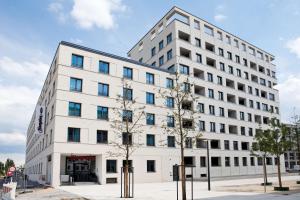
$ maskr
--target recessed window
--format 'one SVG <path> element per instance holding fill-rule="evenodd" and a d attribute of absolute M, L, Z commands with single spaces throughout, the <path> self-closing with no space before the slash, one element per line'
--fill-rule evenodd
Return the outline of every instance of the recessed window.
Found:
<path fill-rule="evenodd" d="M 175 120 L 173 116 L 167 116 L 167 126 L 170 127 L 175 127 Z"/>
<path fill-rule="evenodd" d="M 106 144 L 108 143 L 108 131 L 104 130 L 97 130 L 97 143 L 101 143 Z"/>
<path fill-rule="evenodd" d="M 173 79 L 167 78 L 166 81 L 166 87 L 172 89 L 174 87 L 174 83 Z"/>
<path fill-rule="evenodd" d="M 147 160 L 147 172 L 155 172 L 156 171 L 155 166 L 155 160 Z"/>
<path fill-rule="evenodd" d="M 189 67 L 185 65 L 180 64 L 180 73 L 183 74 L 189 75 Z"/>
<path fill-rule="evenodd" d="M 132 69 L 127 67 L 123 67 L 123 77 L 128 79 L 132 79 L 133 77 L 133 70 Z"/>
<path fill-rule="evenodd" d="M 198 30 L 200 30 L 200 22 L 196 20 L 194 20 L 194 28 Z"/>
<path fill-rule="evenodd" d="M 125 145 L 132 145 L 132 134 L 131 133 L 123 132 L 122 135 L 122 144 Z"/>
<path fill-rule="evenodd" d="M 213 36 L 214 35 L 213 32 L 213 28 L 210 27 L 206 25 L 204 25 L 204 32 L 209 35 Z"/>
<path fill-rule="evenodd" d="M 200 120 L 199 123 L 199 131 L 205 131 L 205 121 Z"/>
<path fill-rule="evenodd" d="M 168 147 L 175 147 L 175 136 L 167 136 L 167 141 Z"/>
<path fill-rule="evenodd" d="M 172 34 L 171 32 L 168 36 L 167 34 L 167 44 L 171 43 L 172 41 Z"/>
<path fill-rule="evenodd" d="M 170 49 L 167 53 L 167 60 L 168 60 L 172 59 L 173 55 L 172 53 L 172 49 Z"/>
<path fill-rule="evenodd" d="M 197 47 L 201 47 L 201 40 L 199 38 L 195 38 L 195 46 Z"/>
<path fill-rule="evenodd" d="M 221 167 L 221 157 L 211 157 L 211 166 L 214 167 Z"/>
<path fill-rule="evenodd" d="M 126 121 L 131 122 L 132 122 L 133 114 L 131 110 L 123 110 L 123 116 L 122 114 L 123 122 L 128 122 Z"/>
<path fill-rule="evenodd" d="M 159 66 L 162 66 L 164 63 L 164 56 L 160 56 L 162 57 L 159 57 Z"/>
<path fill-rule="evenodd" d="M 100 61 L 99 62 L 99 71 L 100 73 L 109 74 L 109 63 L 108 62 Z"/>
<path fill-rule="evenodd" d="M 217 31 L 217 39 L 222 40 L 223 40 L 222 33 L 223 32 Z"/>
<path fill-rule="evenodd" d="M 69 127 L 68 130 L 68 142 L 80 142 L 80 128 L 73 128 Z"/>
<path fill-rule="evenodd" d="M 147 146 L 155 146 L 155 135 L 151 134 L 147 134 L 146 137 L 147 139 L 146 140 Z"/>
<path fill-rule="evenodd" d="M 106 172 L 109 173 L 117 173 L 117 160 L 106 160 Z"/>
<path fill-rule="evenodd" d="M 149 125 L 155 125 L 155 115 L 151 113 L 147 113 L 146 116 L 146 124 Z"/>
<path fill-rule="evenodd" d="M 108 120 L 108 107 L 98 106 L 97 107 L 97 119 L 101 119 Z"/>
<path fill-rule="evenodd" d="M 72 78 L 70 78 L 70 91 L 82 92 L 82 79 Z"/>
<path fill-rule="evenodd" d="M 72 54 L 72 64 L 70 64 L 74 67 L 81 68 L 83 68 L 83 56 L 78 55 L 74 54 Z"/>
<path fill-rule="evenodd" d="M 69 116 L 75 116 L 80 117 L 81 115 L 81 104 L 79 103 L 69 102 Z"/>
<path fill-rule="evenodd" d="M 101 96 L 109 96 L 109 85 L 107 84 L 102 83 L 98 83 L 98 95 Z"/>
<path fill-rule="evenodd" d="M 152 57 L 155 56 L 156 52 L 156 47 L 153 47 L 151 50 L 151 55 Z"/>
<path fill-rule="evenodd" d="M 172 97 L 167 97 L 166 102 L 166 106 L 170 108 L 174 108 L 174 98 Z"/>
<path fill-rule="evenodd" d="M 146 75 L 146 82 L 147 84 L 151 84 L 154 85 L 154 74 L 150 73 L 147 72 Z"/>
<path fill-rule="evenodd" d="M 146 92 L 146 103 L 149 104 L 155 104 L 155 97 L 154 93 Z"/>
<path fill-rule="evenodd" d="M 164 47 L 164 41 L 163 40 L 159 42 L 159 50 L 162 50 Z"/>
<path fill-rule="evenodd" d="M 123 98 L 126 100 L 132 101 L 133 97 L 133 90 L 129 88 L 123 88 Z"/>
<path fill-rule="evenodd" d="M 185 148 L 192 148 L 193 144 L 193 141 L 191 137 L 186 137 L 185 140 Z"/>

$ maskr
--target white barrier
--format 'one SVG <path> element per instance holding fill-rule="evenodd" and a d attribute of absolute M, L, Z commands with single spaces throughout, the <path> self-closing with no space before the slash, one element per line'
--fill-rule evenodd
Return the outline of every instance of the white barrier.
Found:
<path fill-rule="evenodd" d="M 3 189 L 2 200 L 15 200 L 16 189 L 17 183 L 15 182 L 9 182 L 11 183 L 3 184 Z"/>

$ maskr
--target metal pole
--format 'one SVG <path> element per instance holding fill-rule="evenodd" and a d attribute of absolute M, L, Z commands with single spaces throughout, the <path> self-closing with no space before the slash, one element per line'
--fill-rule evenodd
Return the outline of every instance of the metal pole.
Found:
<path fill-rule="evenodd" d="M 121 199 L 123 197 L 122 194 L 123 190 L 122 192 L 122 186 L 123 180 L 122 176 L 123 178 L 123 168 L 121 166 Z"/>
<path fill-rule="evenodd" d="M 132 199 L 134 196 L 134 169 L 132 166 Z"/>
<path fill-rule="evenodd" d="M 193 177 L 194 179 L 193 174 L 193 167 L 191 167 L 192 171 L 192 180 L 191 184 L 192 190 L 192 195 L 191 193 L 192 197 L 191 200 L 193 200 Z"/>
<path fill-rule="evenodd" d="M 207 166 L 208 180 L 208 191 L 212 190 L 211 189 L 210 178 L 210 164 L 209 149 L 209 142 L 207 139 Z"/>
<path fill-rule="evenodd" d="M 177 196 L 177 200 L 178 200 L 178 188 L 179 174 L 179 168 L 177 164 L 175 166 L 177 171 L 176 178 L 176 186 Z"/>

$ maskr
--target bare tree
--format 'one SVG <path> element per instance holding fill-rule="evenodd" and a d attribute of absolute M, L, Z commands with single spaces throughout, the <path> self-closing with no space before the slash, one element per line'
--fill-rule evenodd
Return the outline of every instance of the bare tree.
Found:
<path fill-rule="evenodd" d="M 123 90 L 123 95 L 117 95 L 116 101 L 117 106 L 113 108 L 114 118 L 111 122 L 111 127 L 115 134 L 118 140 L 108 142 L 115 147 L 113 151 L 109 151 L 108 154 L 111 156 L 122 157 L 126 160 L 123 167 L 124 171 L 124 197 L 127 198 L 129 197 L 129 167 L 131 167 L 129 161 L 130 157 L 135 150 L 143 144 L 139 140 L 139 136 L 143 131 L 142 124 L 139 122 L 144 118 L 145 114 L 144 112 L 145 106 L 139 106 L 135 98 L 133 98 L 132 91 L 130 84 L 124 80 L 122 80 Z"/>
<path fill-rule="evenodd" d="M 167 122 L 162 125 L 163 131 L 169 135 L 174 136 L 176 142 L 180 147 L 180 165 L 181 165 L 180 169 L 181 179 L 182 199 L 186 200 L 186 185 L 185 164 L 184 159 L 186 144 L 192 144 L 193 138 L 201 137 L 201 134 L 195 132 L 195 124 L 194 120 L 195 116 L 194 106 L 193 105 L 197 98 L 194 95 L 191 91 L 191 87 L 193 87 L 193 84 L 191 84 L 189 76 L 183 75 L 177 72 L 175 72 L 173 76 L 174 79 L 170 79 L 168 84 L 167 89 L 160 89 L 159 93 L 162 98 L 166 100 L 167 107 L 172 108 L 168 114 Z"/>

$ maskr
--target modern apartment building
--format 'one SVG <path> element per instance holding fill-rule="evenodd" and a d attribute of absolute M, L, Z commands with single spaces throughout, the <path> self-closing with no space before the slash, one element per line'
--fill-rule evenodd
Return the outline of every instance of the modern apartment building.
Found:
<path fill-rule="evenodd" d="M 176 69 L 184 76 L 189 76 L 193 84 L 190 91 L 200 98 L 191 104 L 197 115 L 194 124 L 197 124 L 196 132 L 201 132 L 203 136 L 195 142 L 186 142 L 185 163 L 194 166 L 194 178 L 199 179 L 207 176 L 207 162 L 205 140 L 209 140 L 211 176 L 233 176 L 257 174 L 262 173 L 262 159 L 250 156 L 250 150 L 256 130 L 260 127 L 268 129 L 268 121 L 273 117 L 280 119 L 278 91 L 274 87 L 277 82 L 275 74 L 274 56 L 263 50 L 177 7 L 173 7 L 128 53 L 129 59 L 85 47 L 65 42 L 59 44 L 37 104 L 38 109 L 34 113 L 27 132 L 26 159 L 25 169 L 30 179 L 57 186 L 70 177 L 75 181 L 94 181 L 102 184 L 120 182 L 120 168 L 123 162 L 123 157 L 111 157 L 108 152 L 117 151 L 110 141 L 122 142 L 122 138 L 117 138 L 110 124 L 115 116 L 112 111 L 117 105 L 116 97 L 123 94 L 123 79 L 129 83 L 132 96 L 136 99 L 138 105 L 145 106 L 146 119 L 142 121 L 143 133 L 133 139 L 145 144 L 134 152 L 130 159 L 135 169 L 135 182 L 149 182 L 172 181 L 173 165 L 180 162 L 180 151 L 173 138 L 165 134 L 162 127 L 172 106 L 166 103 L 166 99 L 160 98 L 157 92 L 170 86 Z M 271 156 L 268 160 L 268 173 L 276 172 L 276 159 Z M 37 127 L 41 126 L 39 114 L 45 109 L 45 129 L 37 133 Z"/>
<path fill-rule="evenodd" d="M 295 124 L 285 124 L 289 129 L 288 139 L 291 141 L 293 141 L 294 145 L 284 154 L 285 164 L 286 170 L 289 171 L 300 170 L 300 155 L 299 151 L 300 145 L 298 148 L 298 146 L 300 143 L 300 138 L 298 138 L 298 142 L 299 141 L 297 144 L 296 129 L 299 131 L 300 131 L 300 125 L 298 122 L 295 126 Z"/>

